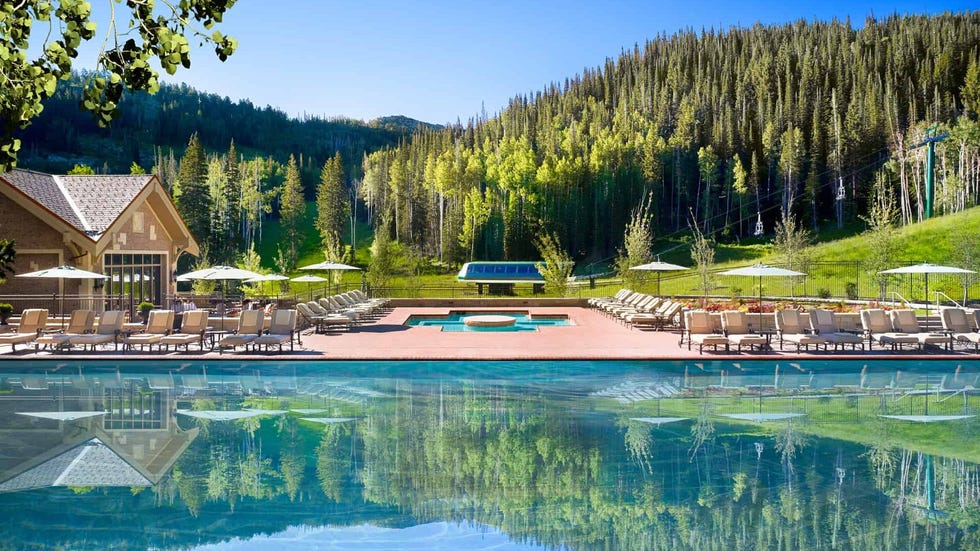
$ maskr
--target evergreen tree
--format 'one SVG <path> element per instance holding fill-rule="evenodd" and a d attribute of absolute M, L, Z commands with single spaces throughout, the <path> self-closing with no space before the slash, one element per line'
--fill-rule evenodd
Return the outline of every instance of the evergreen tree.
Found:
<path fill-rule="evenodd" d="M 285 256 L 285 265 L 291 270 L 295 267 L 298 256 L 298 245 L 306 231 L 302 226 L 306 209 L 299 169 L 294 156 L 290 156 L 287 167 L 285 180 L 280 196 L 280 217 L 283 230 L 283 236 L 288 247 L 282 252 Z"/>
<path fill-rule="evenodd" d="M 339 152 L 325 162 L 320 174 L 320 181 L 317 188 L 316 199 L 317 216 L 315 225 L 320 234 L 321 240 L 324 246 L 332 236 L 342 235 L 349 221 L 350 213 L 350 203 L 344 179 L 344 171 L 341 157 Z"/>
<path fill-rule="evenodd" d="M 178 211 L 187 225 L 192 234 L 200 244 L 209 241 L 211 214 L 211 198 L 207 183 L 207 175 L 208 169 L 204 151 L 195 132 L 190 138 L 178 170 L 179 196 L 175 192 L 174 197 Z"/>

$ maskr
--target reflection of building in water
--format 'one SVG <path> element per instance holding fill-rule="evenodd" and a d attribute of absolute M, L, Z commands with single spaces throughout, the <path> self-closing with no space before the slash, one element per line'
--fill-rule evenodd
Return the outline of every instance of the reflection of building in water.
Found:
<path fill-rule="evenodd" d="M 0 493 L 52 486 L 75 486 L 90 487 L 113 486 L 133 487 L 156 485 L 198 435 L 197 429 L 181 431 L 176 424 L 173 389 L 153 387 L 145 378 L 123 378 L 114 372 L 93 376 L 8 375 L 0 383 L 6 393 L 0 394 Z"/>

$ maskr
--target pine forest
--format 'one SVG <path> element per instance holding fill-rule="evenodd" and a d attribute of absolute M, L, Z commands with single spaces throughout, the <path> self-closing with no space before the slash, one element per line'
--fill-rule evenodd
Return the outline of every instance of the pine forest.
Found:
<path fill-rule="evenodd" d="M 107 144 L 103 169 L 153 170 L 168 188 L 198 241 L 206 245 L 211 262 L 236 260 L 261 237 L 263 220 L 276 217 L 288 241 L 280 245 L 277 262 L 284 270 L 295 267 L 297 242 L 310 233 L 328 250 L 348 239 L 351 216 L 372 223 L 376 234 L 413 247 L 417 255 L 455 264 L 472 259 L 523 260 L 539 258 L 534 244 L 540 235 L 550 235 L 575 261 L 609 259 L 624 247 L 624 231 L 639 208 L 650 215 L 652 232 L 659 237 L 695 230 L 723 241 L 750 237 L 759 221 L 768 231 L 787 218 L 814 232 L 863 220 L 876 197 L 892 197 L 900 224 L 918 222 L 924 218 L 925 148 L 914 148 L 928 135 L 950 134 L 937 144 L 936 215 L 956 212 L 979 204 L 980 194 L 980 11 L 936 16 L 896 16 L 866 20 L 858 29 L 850 21 L 808 22 L 661 35 L 595 67 L 529 95 L 515 96 L 501 112 L 442 127 L 397 117 L 368 124 L 357 121 L 287 118 L 283 113 L 204 94 L 185 87 L 166 87 L 156 96 L 137 94 L 125 97 L 122 117 L 110 131 L 91 131 Z M 65 86 L 25 134 L 25 165 L 44 168 L 37 143 L 53 150 L 75 151 L 86 126 L 76 108 L 80 86 Z M 315 229 L 307 226 L 308 209 L 315 209 Z"/>

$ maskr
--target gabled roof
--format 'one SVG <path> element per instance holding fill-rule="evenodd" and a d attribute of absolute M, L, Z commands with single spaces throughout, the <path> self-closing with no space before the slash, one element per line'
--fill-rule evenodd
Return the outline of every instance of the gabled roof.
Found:
<path fill-rule="evenodd" d="M 152 180 L 153 175 L 90 175 L 60 176 L 20 169 L 14 169 L 0 177 L 21 192 L 85 235 L 97 240 L 123 212 Z"/>
<path fill-rule="evenodd" d="M 109 447 L 97 438 L 92 438 L 0 484 L 0 493 L 52 486 L 152 486 L 152 482 Z"/>

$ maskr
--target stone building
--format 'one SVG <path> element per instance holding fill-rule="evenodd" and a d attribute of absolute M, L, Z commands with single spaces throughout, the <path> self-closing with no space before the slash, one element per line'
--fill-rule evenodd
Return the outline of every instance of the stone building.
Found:
<path fill-rule="evenodd" d="M 0 175 L 0 238 L 14 239 L 16 252 L 14 273 L 24 273 L 67 264 L 82 269 L 109 275 L 106 280 L 54 280 L 10 277 L 0 287 L 0 301 L 13 303 L 17 310 L 32 306 L 51 307 L 51 297 L 64 293 L 69 299 L 65 308 L 125 309 L 131 311 L 143 299 L 163 308 L 175 291 L 175 273 L 177 258 L 184 253 L 198 255 L 198 246 L 158 178 L 153 175 L 53 175 L 28 170 L 16 169 Z"/>

